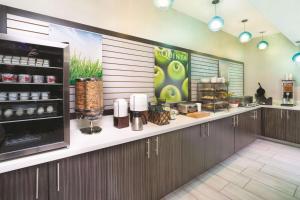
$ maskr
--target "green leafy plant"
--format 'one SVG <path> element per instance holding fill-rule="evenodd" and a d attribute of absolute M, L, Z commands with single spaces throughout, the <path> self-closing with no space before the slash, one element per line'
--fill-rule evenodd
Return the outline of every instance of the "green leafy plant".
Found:
<path fill-rule="evenodd" d="M 79 55 L 78 57 L 75 53 L 71 58 L 70 63 L 70 78 L 69 76 L 70 84 L 73 85 L 74 85 L 76 81 L 76 79 L 81 78 L 93 78 L 91 77 L 98 78 L 102 78 L 103 74 L 102 68 L 102 64 L 99 60 L 93 61 L 89 59 L 84 59 L 86 58 L 81 59 Z"/>

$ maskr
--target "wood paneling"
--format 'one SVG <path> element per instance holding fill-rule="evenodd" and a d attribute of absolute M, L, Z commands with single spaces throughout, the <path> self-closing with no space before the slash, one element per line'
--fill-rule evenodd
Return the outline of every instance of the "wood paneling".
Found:
<path fill-rule="evenodd" d="M 205 171 L 204 161 L 205 157 L 205 138 L 202 134 L 200 125 L 192 127 L 184 129 L 183 128 L 182 135 L 182 183 L 185 183 L 189 181 L 200 174 Z"/>
<path fill-rule="evenodd" d="M 49 165 L 49 189 L 50 193 L 49 196 L 49 200 L 106 200 L 106 175 L 107 177 L 106 168 L 106 155 L 104 150 L 83 154 L 73 157 L 68 158 L 55 162 L 51 162 Z"/>
<path fill-rule="evenodd" d="M 108 149 L 107 152 L 107 199 L 118 200 L 136 200 L 147 199 L 149 194 L 148 191 L 148 184 L 150 184 L 150 180 L 147 178 L 146 169 L 147 162 L 148 162 L 146 154 L 146 145 L 145 140 L 141 140 L 113 147 Z"/>
<path fill-rule="evenodd" d="M 3 200 L 48 200 L 48 167 L 47 163 L 42 165 L 36 166 L 22 169 L 2 174 L 0 174 L 0 199 Z"/>
<path fill-rule="evenodd" d="M 263 111 L 263 122 L 264 126 L 263 127 L 263 131 L 262 135 L 266 137 L 268 137 L 281 140 L 286 140 L 286 112 L 284 112 L 284 110 L 268 108 L 264 108 Z"/>
<path fill-rule="evenodd" d="M 286 114 L 287 125 L 286 128 L 286 141 L 294 143 L 296 143 L 300 144 L 300 111 L 285 110 Z"/>

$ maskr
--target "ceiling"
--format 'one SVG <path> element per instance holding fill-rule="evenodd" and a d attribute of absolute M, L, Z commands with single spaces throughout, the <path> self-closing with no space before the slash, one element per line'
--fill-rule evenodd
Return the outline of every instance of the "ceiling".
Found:
<path fill-rule="evenodd" d="M 237 37 L 243 29 L 243 24 L 242 26 L 241 20 L 246 18 L 250 20 L 249 21 L 246 26 L 246 29 L 252 33 L 255 37 L 260 36 L 260 31 L 266 31 L 266 35 L 277 33 L 279 32 L 279 29 L 273 25 L 274 22 L 269 21 L 276 12 L 275 8 L 272 16 L 271 13 L 269 18 L 259 11 L 264 11 L 265 7 L 263 6 L 273 7 L 274 0 L 221 0 L 217 7 L 217 14 L 223 17 L 225 21 L 224 31 Z M 211 4 L 212 0 L 175 0 L 173 8 L 174 9 L 180 12 L 193 17 L 207 23 L 211 18 L 214 14 L 214 6 Z M 258 9 L 256 5 L 263 1 L 269 2 L 266 3 Z M 278 0 L 281 1 L 288 1 L 286 0 Z M 300 2 L 299 0 L 291 0 L 296 1 Z"/>

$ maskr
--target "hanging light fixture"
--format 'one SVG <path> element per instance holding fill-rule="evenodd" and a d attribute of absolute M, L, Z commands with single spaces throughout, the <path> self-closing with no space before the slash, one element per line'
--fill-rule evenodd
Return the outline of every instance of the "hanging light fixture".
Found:
<path fill-rule="evenodd" d="M 263 34 L 266 32 L 263 31 L 259 33 L 261 33 L 261 41 L 257 44 L 257 48 L 260 50 L 264 50 L 268 48 L 269 44 L 265 39 L 264 41 Z"/>
<path fill-rule="evenodd" d="M 211 31 L 215 32 L 219 31 L 223 28 L 224 24 L 224 19 L 222 17 L 218 16 L 217 15 L 217 4 L 221 1 L 217 0 L 213 0 L 212 3 L 214 5 L 215 9 L 215 16 L 209 21 L 208 26 Z"/>
<path fill-rule="evenodd" d="M 166 10 L 172 7 L 172 6 L 174 2 L 174 0 L 154 0 L 154 5 L 160 9 L 165 10 Z"/>
<path fill-rule="evenodd" d="M 295 53 L 292 58 L 293 62 L 297 63 L 295 64 L 300 64 L 300 51 L 299 51 Z M 296 41 L 296 43 L 300 48 L 300 41 Z"/>
<path fill-rule="evenodd" d="M 244 25 L 244 31 L 239 35 L 239 39 L 241 43 L 245 43 L 249 42 L 252 38 L 252 34 L 250 32 L 246 31 L 246 26 L 245 28 L 246 24 L 244 24 L 248 22 L 248 19 L 245 19 L 241 21 Z"/>

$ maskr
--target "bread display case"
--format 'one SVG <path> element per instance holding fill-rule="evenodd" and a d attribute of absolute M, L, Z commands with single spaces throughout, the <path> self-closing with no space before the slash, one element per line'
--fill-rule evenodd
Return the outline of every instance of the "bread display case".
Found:
<path fill-rule="evenodd" d="M 197 87 L 197 91 L 198 101 L 202 103 L 202 109 L 206 111 L 210 111 L 214 112 L 221 111 L 229 109 L 228 94 L 228 84 L 226 83 L 198 83 Z"/>
<path fill-rule="evenodd" d="M 67 44 L 34 39 L 28 37 L 24 38 L 0 34 L 0 127 L 1 138 L 0 143 L 0 161 L 64 147 L 69 146 L 69 88 L 68 82 L 69 54 L 69 48 Z"/>

